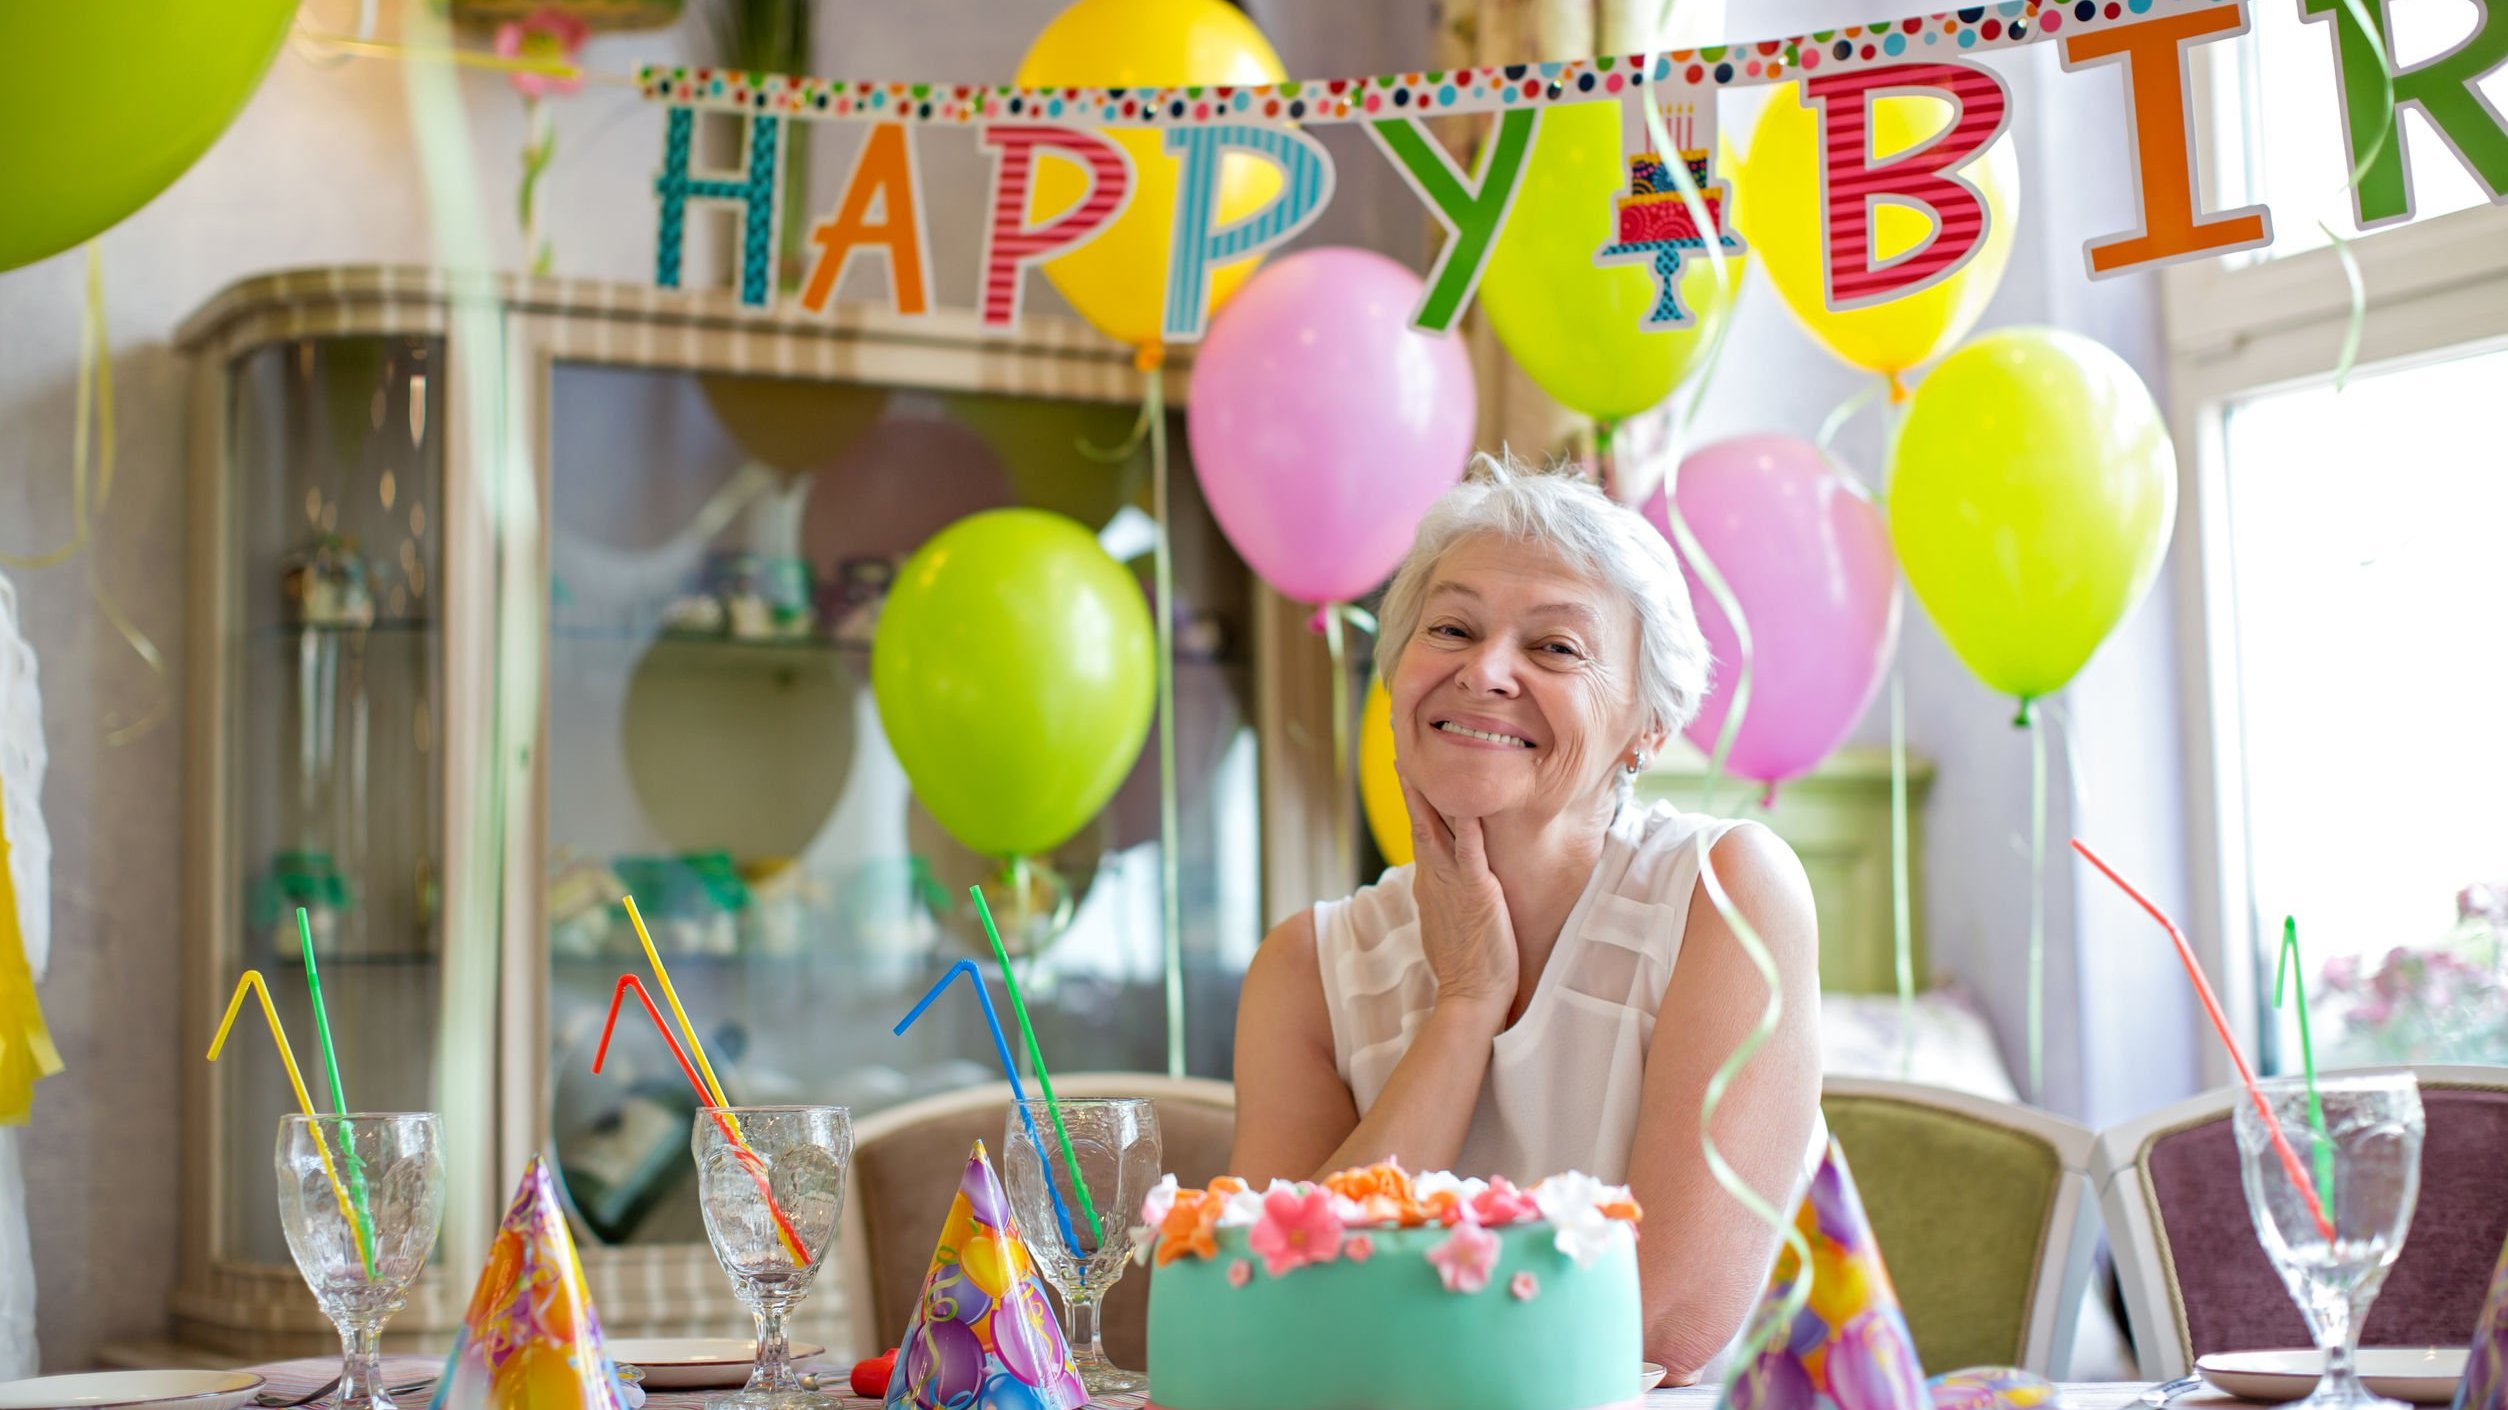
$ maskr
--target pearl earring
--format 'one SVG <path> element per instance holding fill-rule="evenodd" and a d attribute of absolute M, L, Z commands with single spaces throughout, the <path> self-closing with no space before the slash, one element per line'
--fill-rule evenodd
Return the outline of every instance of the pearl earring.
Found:
<path fill-rule="evenodd" d="M 1648 762 L 1647 753 L 1641 749 L 1633 752 L 1632 760 L 1625 768 L 1626 773 L 1633 778 L 1645 772 Z"/>

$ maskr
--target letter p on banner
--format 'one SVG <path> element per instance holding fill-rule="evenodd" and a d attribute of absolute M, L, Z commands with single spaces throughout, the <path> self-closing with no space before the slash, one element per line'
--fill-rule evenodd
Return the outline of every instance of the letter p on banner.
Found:
<path fill-rule="evenodd" d="M 994 151 L 994 182 L 982 265 L 981 324 L 1003 330 L 1018 323 L 1024 272 L 1029 266 L 1087 243 L 1120 215 L 1133 193 L 1133 175 L 1129 158 L 1121 145 L 1089 131 L 1046 125 L 995 125 L 982 129 L 981 143 Z M 1039 148 L 1052 150 L 1081 164 L 1089 175 L 1089 187 L 1075 206 L 1031 226 L 1025 216 Z"/>
<path fill-rule="evenodd" d="M 1920 290 L 1954 273 L 1976 254 L 1984 240 L 1988 216 L 1982 194 L 1956 172 L 2000 136 L 2009 119 L 2005 87 L 1992 73 L 1962 63 L 1918 63 L 1884 66 L 1806 79 L 1801 100 L 1816 112 L 1821 130 L 1821 201 L 1826 252 L 1826 305 L 1834 311 L 1880 304 Z M 1871 151 L 1871 110 L 1878 97 L 1908 93 L 1949 100 L 1952 119 L 1933 139 L 1878 161 Z M 1931 231 L 1916 248 L 1885 260 L 1875 260 L 1873 208 L 1884 201 L 1915 207 L 1930 218 Z"/>

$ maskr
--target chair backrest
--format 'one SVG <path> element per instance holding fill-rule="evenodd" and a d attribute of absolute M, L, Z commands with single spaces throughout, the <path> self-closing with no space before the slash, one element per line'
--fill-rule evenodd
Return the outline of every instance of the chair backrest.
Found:
<path fill-rule="evenodd" d="M 908 1325 L 970 1146 L 980 1138 L 998 1157 L 1012 1096 L 1007 1083 L 988 1083 L 878 1112 L 858 1123 L 841 1249 L 855 1356 L 869 1356 L 900 1341 Z M 1054 1079 L 1058 1098 L 1135 1097 L 1153 1100 L 1159 1117 L 1163 1167 L 1188 1184 L 1203 1184 L 1223 1173 L 1233 1145 L 1233 1089 L 1227 1082 L 1131 1073 L 1072 1073 Z M 1107 1353 L 1117 1364 L 1137 1369 L 1145 1365 L 1146 1277 L 1134 1269 L 1117 1284 L 1101 1310 L 1101 1330 Z M 1100 1211 L 1106 1221 L 1131 1223 L 1131 1212 Z"/>
<path fill-rule="evenodd" d="M 2091 1171 L 2108 1225 L 2142 1375 L 2161 1379 L 2185 1374 L 2195 1358 L 2215 1352 L 2312 1345 L 2307 1326 L 2259 1243 L 2245 1197 L 2231 1114 L 2244 1090 L 2225 1087 L 2100 1135 Z M 2500 1198 L 2500 1172 L 2508 1167 L 2508 1067 L 2416 1067 L 2426 1122 L 2419 1198 L 2409 1233 L 2362 1330 L 2363 1345 L 2436 1346 L 2469 1344 L 2490 1271 L 2508 1237 L 2508 1201 Z"/>
<path fill-rule="evenodd" d="M 2058 1380 L 2069 1371 L 2074 1326 L 2095 1240 L 2086 1172 L 2092 1137 L 2087 1129 L 2041 1110 L 1908 1083 L 1832 1076 L 1824 1081 L 1822 1109 L 1832 1135 L 1845 1154 L 1927 1373 L 1980 1365 L 2016 1365 Z"/>

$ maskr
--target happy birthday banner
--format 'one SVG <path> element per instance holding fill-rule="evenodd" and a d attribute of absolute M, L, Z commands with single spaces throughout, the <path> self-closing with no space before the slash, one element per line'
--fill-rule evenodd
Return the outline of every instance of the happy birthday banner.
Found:
<path fill-rule="evenodd" d="M 2041 41 L 2058 43 L 2066 72 L 2112 66 L 2129 97 L 2130 120 L 2114 139 L 2131 143 L 2140 225 L 2084 241 L 2091 277 L 2269 245 L 2272 219 L 2263 206 L 2207 211 L 2195 186 L 2189 66 L 2192 49 L 2248 30 L 2247 0 L 2011 0 L 1775 41 L 1580 60 L 1237 87 L 1029 88 L 834 80 L 652 65 L 638 71 L 641 92 L 670 107 L 658 193 L 657 284 L 679 288 L 689 207 L 727 205 L 740 218 L 740 301 L 754 308 L 771 304 L 784 124 L 791 120 L 857 122 L 872 127 L 831 214 L 814 225 L 800 306 L 820 314 L 855 257 L 884 257 L 895 311 L 911 317 L 930 311 L 928 246 L 914 139 L 920 127 L 969 127 L 993 161 L 980 282 L 980 322 L 1003 332 L 1017 325 L 1028 269 L 1086 245 L 1134 199 L 1132 157 L 1098 128 L 1156 128 L 1179 168 L 1161 331 L 1168 342 L 1199 340 L 1208 318 L 1210 273 L 1287 241 L 1317 218 L 1335 187 L 1334 163 L 1302 126 L 1359 122 L 1448 234 L 1412 323 L 1447 332 L 1470 301 L 1514 201 L 1545 110 L 1562 105 L 1654 101 L 1678 150 L 1635 155 L 1596 261 L 1650 264 L 1660 292 L 1644 328 L 1689 326 L 1677 289 L 1688 260 L 1743 246 L 1724 225 L 1729 186 L 1713 171 L 1719 91 L 1794 80 L 1819 129 L 1825 303 L 1842 310 L 1903 298 L 1958 271 L 1986 241 L 1988 205 L 1962 173 L 2010 124 L 2008 87 L 1974 57 Z M 2508 31 L 2479 0 L 2473 31 L 2449 51 L 2405 68 L 2391 65 L 2386 0 L 2296 0 L 2303 19 L 2331 26 L 2357 220 L 2364 230 L 2409 219 L 2413 204 L 2394 112 L 2412 106 L 2436 126 L 2494 203 L 2508 203 L 2508 126 L 2474 85 L 2508 58 Z M 1875 100 L 1899 94 L 1940 98 L 1953 110 L 1941 132 L 1905 151 L 1876 156 L 1869 137 Z M 1272 166 L 1281 178 L 1271 201 L 1240 219 L 1218 220 L 1221 162 L 1240 153 Z M 690 148 L 699 111 L 746 117 L 741 167 L 699 171 Z M 1426 118 L 1496 113 L 1473 170 L 1465 171 L 1427 131 Z M 1062 211 L 1034 217 L 1029 191 L 1043 161 L 1067 163 L 1086 175 L 1086 194 Z M 1873 244 L 1874 212 L 1883 203 L 1918 209 L 1930 227 L 1915 248 L 1884 256 Z"/>

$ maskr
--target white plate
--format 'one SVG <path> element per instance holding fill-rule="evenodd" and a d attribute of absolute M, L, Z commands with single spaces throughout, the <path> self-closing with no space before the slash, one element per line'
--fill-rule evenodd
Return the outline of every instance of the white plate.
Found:
<path fill-rule="evenodd" d="M 1660 1385 L 1667 1375 L 1666 1367 L 1650 1362 L 1642 1362 L 1640 1373 L 1640 1392 L 1651 1391 Z"/>
<path fill-rule="evenodd" d="M 118 1410 L 233 1410 L 252 1398 L 266 1383 L 262 1376 L 242 1372 L 157 1370 L 70 1374 L 0 1383 L 0 1410 L 36 1410 L 40 1407 L 75 1407 Z"/>
<path fill-rule="evenodd" d="M 751 1340 L 723 1338 L 673 1338 L 627 1339 L 610 1338 L 605 1345 L 613 1360 L 631 1364 L 643 1371 L 643 1386 L 649 1390 L 736 1388 L 745 1384 L 754 1366 L 755 1344 Z M 824 1347 L 796 1342 L 789 1347 L 795 1362 L 823 1354 Z"/>
<path fill-rule="evenodd" d="M 2449 1405 L 2466 1369 L 2467 1350 L 2461 1346 L 2436 1348 L 2360 1348 L 2355 1357 L 2360 1378 L 2371 1393 L 2420 1405 Z M 2197 1360 L 2197 1370 L 2209 1384 L 2223 1393 L 2253 1401 L 2276 1402 L 2300 1399 L 2312 1391 L 2323 1374 L 2324 1354 L 2314 1349 L 2209 1354 Z"/>

